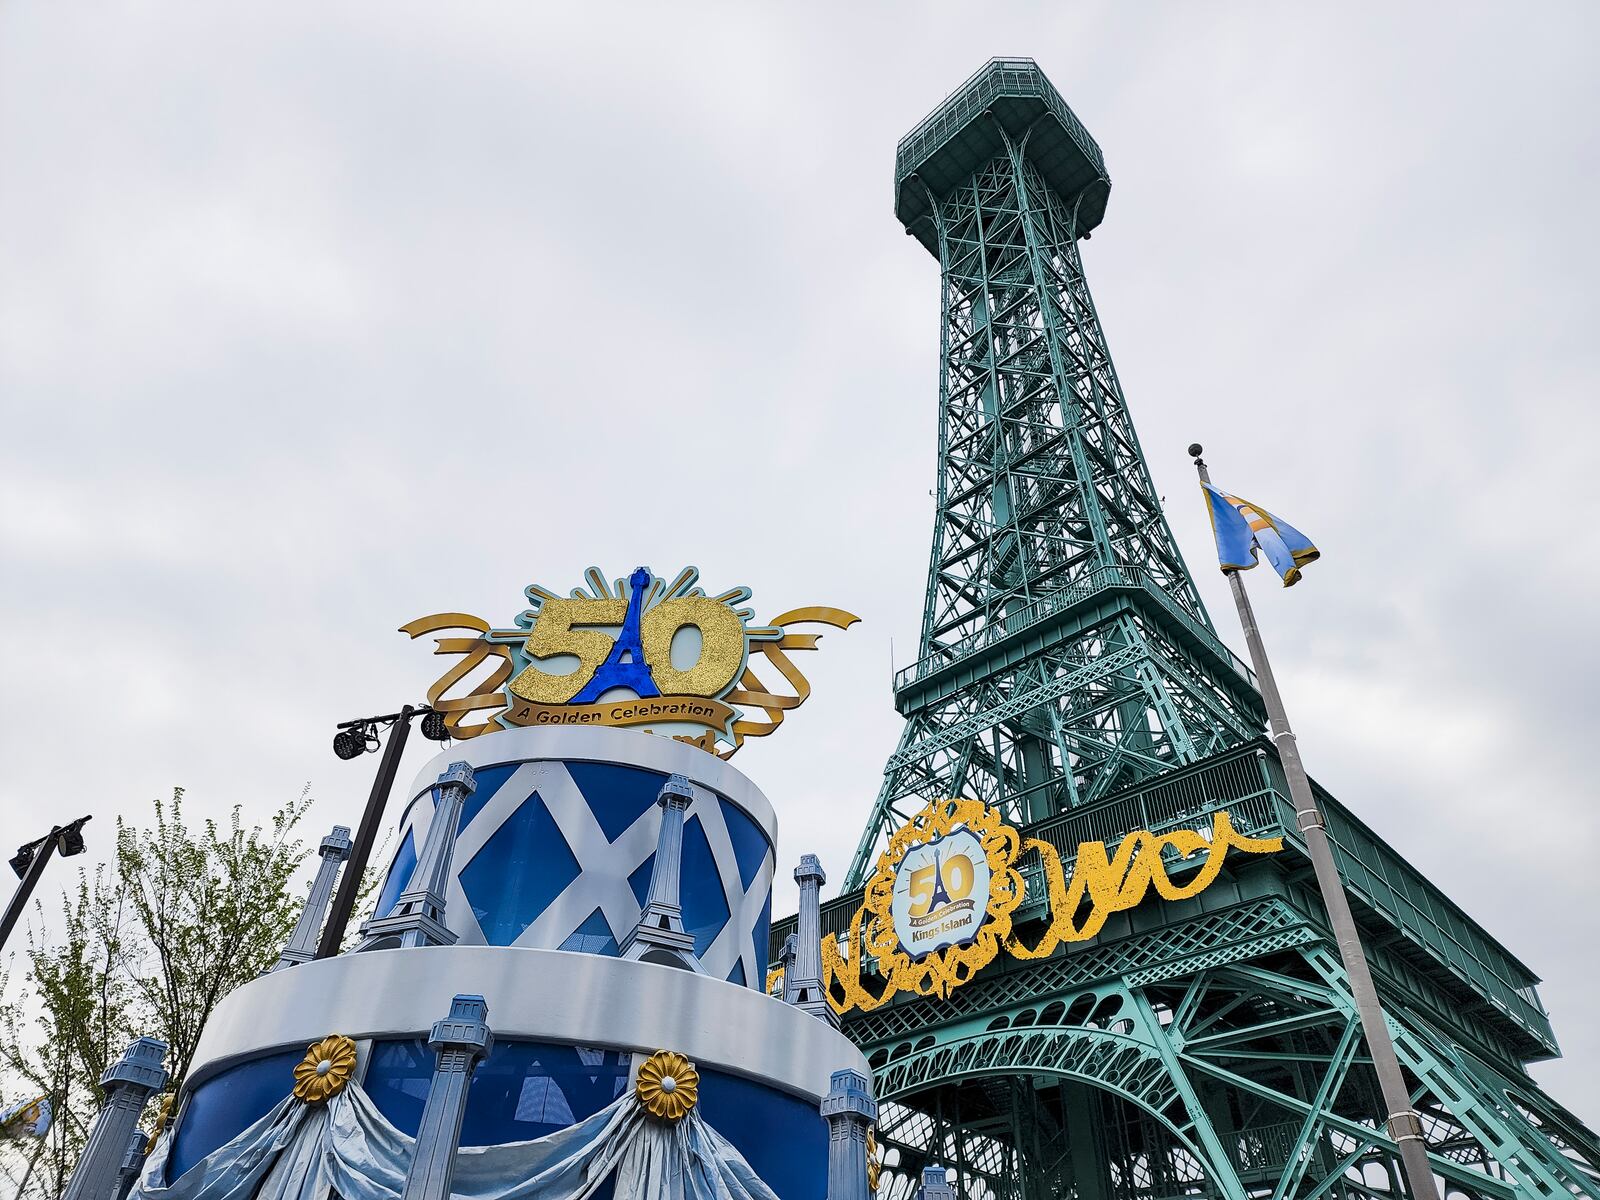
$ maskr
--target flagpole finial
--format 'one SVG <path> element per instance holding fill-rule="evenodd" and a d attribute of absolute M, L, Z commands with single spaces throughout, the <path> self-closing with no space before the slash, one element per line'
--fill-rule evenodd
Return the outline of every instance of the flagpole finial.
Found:
<path fill-rule="evenodd" d="M 1203 446 L 1198 443 L 1191 443 L 1188 447 L 1187 452 L 1192 458 L 1199 459 L 1203 452 Z"/>

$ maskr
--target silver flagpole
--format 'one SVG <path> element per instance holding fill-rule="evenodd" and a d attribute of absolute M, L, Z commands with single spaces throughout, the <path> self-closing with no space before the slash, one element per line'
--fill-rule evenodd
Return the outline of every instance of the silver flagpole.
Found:
<path fill-rule="evenodd" d="M 1412 1200 L 1437 1200 L 1438 1194 L 1428 1158 L 1420 1119 L 1413 1107 L 1352 915 L 1342 879 L 1333 859 L 1323 816 L 1307 777 L 1242 579 L 1240 571 L 1226 571 L 1269 718 L 1271 736 L 1287 778 L 1299 828 L 1306 845 L 1377 1074 L 1387 1114 L 1387 1131 L 1398 1147 Z M 1211 483 L 1199 443 L 1188 447 L 1202 482 Z"/>

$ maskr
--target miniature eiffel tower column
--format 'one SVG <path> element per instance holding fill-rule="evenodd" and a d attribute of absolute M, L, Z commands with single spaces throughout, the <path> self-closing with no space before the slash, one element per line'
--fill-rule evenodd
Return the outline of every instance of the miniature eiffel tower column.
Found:
<path fill-rule="evenodd" d="M 445 891 L 448 885 L 453 849 L 464 801 L 476 788 L 473 771 L 468 763 L 458 760 L 440 775 L 434 787 L 434 814 L 424 846 L 406 887 L 389 915 L 370 920 L 363 925 L 361 950 L 377 948 L 377 943 L 400 947 L 418 947 L 454 944 L 457 936 L 443 925 Z"/>
<path fill-rule="evenodd" d="M 103 1073 L 100 1083 L 107 1096 L 61 1200 L 114 1200 L 124 1162 L 140 1116 L 150 1096 L 165 1086 L 169 1076 L 163 1065 L 168 1046 L 157 1038 L 141 1037 L 129 1046 L 120 1060 Z"/>
<path fill-rule="evenodd" d="M 803 855 L 793 875 L 800 888 L 797 922 L 797 946 L 791 983 L 786 981 L 785 997 L 788 1002 L 838 1028 L 839 1017 L 827 1000 L 821 981 L 820 886 L 827 880 L 816 855 Z"/>
<path fill-rule="evenodd" d="M 494 1036 L 486 1023 L 487 1005 L 482 995 L 457 994 L 453 999 L 449 1015 L 434 1024 L 428 1044 L 437 1051 L 436 1064 L 417 1133 L 416 1147 L 400 1200 L 449 1200 L 468 1087 L 479 1062 L 491 1052 Z"/>
<path fill-rule="evenodd" d="M 779 951 L 778 961 L 781 972 L 780 998 L 786 1003 L 793 1003 L 791 988 L 795 972 L 795 963 L 797 952 L 797 940 L 795 932 L 790 932 L 785 938 Z"/>
<path fill-rule="evenodd" d="M 113 1194 L 113 1200 L 123 1200 L 130 1192 L 146 1161 L 146 1151 L 152 1139 L 136 1125 L 131 1135 L 119 1168 L 116 1185 Z"/>
<path fill-rule="evenodd" d="M 686 811 L 693 798 L 693 789 L 686 777 L 674 773 L 663 786 L 657 801 L 663 810 L 647 900 L 638 922 L 626 936 L 618 950 L 621 958 L 681 967 L 701 974 L 705 971 L 694 951 L 694 938 L 684 929 L 680 901 L 680 881 L 683 831 Z"/>
<path fill-rule="evenodd" d="M 826 1200 L 871 1200 L 868 1185 L 868 1132 L 877 1119 L 878 1107 L 872 1095 L 868 1079 L 858 1072 L 849 1069 L 834 1072 L 830 1078 L 830 1091 L 820 1104 L 820 1111 L 829 1128 L 828 1187 Z"/>
<path fill-rule="evenodd" d="M 935 1163 L 925 1167 L 923 1171 L 922 1185 L 915 1194 L 915 1200 L 955 1200 L 956 1194 L 954 1186 L 949 1183 L 947 1177 L 947 1168 Z"/>
<path fill-rule="evenodd" d="M 322 860 L 294 932 L 274 966 L 268 972 L 310 961 L 314 958 L 318 940 L 341 863 L 350 857 L 352 846 L 349 827 L 337 826 L 322 840 L 319 852 Z"/>

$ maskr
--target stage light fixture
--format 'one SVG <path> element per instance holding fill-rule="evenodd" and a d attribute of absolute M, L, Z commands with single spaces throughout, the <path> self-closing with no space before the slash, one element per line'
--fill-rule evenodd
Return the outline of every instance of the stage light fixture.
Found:
<path fill-rule="evenodd" d="M 85 852 L 86 846 L 80 823 L 75 823 L 62 829 L 57 839 L 57 851 L 62 857 L 78 855 Z"/>
<path fill-rule="evenodd" d="M 25 876 L 35 856 L 37 843 L 30 843 L 19 848 L 18 852 L 10 860 L 10 865 L 17 876 L 21 878 Z"/>
<path fill-rule="evenodd" d="M 341 760 L 350 760 L 361 756 L 367 750 L 367 740 L 360 729 L 342 729 L 337 732 L 333 741 L 334 752 Z"/>
<path fill-rule="evenodd" d="M 378 771 L 358 826 L 349 857 L 341 873 L 338 888 L 323 924 L 315 956 L 319 960 L 339 954 L 342 937 L 347 929 L 386 803 L 394 782 L 413 717 L 430 717 L 431 708 L 407 704 L 395 713 L 362 718 L 343 723 L 334 737 L 334 750 L 340 759 L 355 759 L 369 750 L 382 750 Z M 429 737 L 435 737 L 438 726 L 425 726 Z M 386 744 L 379 730 L 389 730 Z"/>
<path fill-rule="evenodd" d="M 419 730 L 426 739 L 437 742 L 449 741 L 450 735 L 444 714 L 436 711 L 430 711 L 423 718 Z"/>

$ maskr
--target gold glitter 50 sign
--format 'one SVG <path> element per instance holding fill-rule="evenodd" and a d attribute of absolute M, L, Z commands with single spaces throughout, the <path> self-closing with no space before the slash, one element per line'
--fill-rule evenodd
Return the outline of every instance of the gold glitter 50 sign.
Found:
<path fill-rule="evenodd" d="M 435 653 L 456 659 L 428 691 L 429 704 L 442 714 L 453 737 L 468 738 L 511 726 L 574 725 L 636 726 L 667 734 L 728 758 L 746 738 L 768 735 L 811 694 L 809 683 L 785 652 L 816 649 L 820 634 L 795 631 L 794 626 L 819 623 L 844 630 L 860 618 L 837 608 L 813 607 L 788 611 L 764 626 L 755 623 L 748 587 L 733 588 L 712 597 L 697 585 L 698 570 L 687 567 L 669 582 L 641 567 L 624 579 L 609 581 L 594 567 L 584 574 L 588 586 L 565 597 L 536 584 L 524 590 L 530 604 L 510 629 L 494 629 L 483 619 L 461 613 L 440 613 L 414 620 L 400 629 L 413 638 L 438 633 Z M 774 671 L 786 687 L 770 682 Z M 740 705 L 761 710 L 750 716 Z"/>

